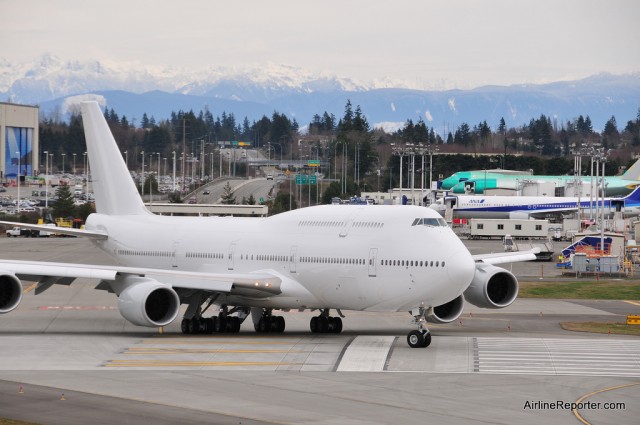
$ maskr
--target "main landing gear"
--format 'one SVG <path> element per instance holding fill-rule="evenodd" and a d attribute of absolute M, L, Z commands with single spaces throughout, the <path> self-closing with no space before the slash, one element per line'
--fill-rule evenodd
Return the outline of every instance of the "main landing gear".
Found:
<path fill-rule="evenodd" d="M 407 341 L 408 345 L 412 348 L 424 348 L 429 346 L 431 342 L 431 335 L 429 331 L 426 326 L 426 322 L 425 315 L 426 311 L 423 306 L 418 308 L 411 311 L 411 313 L 414 317 L 414 323 L 418 325 L 418 330 L 414 330 L 410 332 L 407 336 Z"/>
<path fill-rule="evenodd" d="M 261 333 L 280 333 L 284 332 L 286 324 L 284 317 L 280 316 L 276 316 L 272 315 L 272 309 L 262 309 L 261 315 L 259 309 L 252 309 L 252 317 L 254 317 L 254 324 L 254 328 L 256 332 Z M 258 315 L 260 316 L 253 316 L 254 314 Z M 257 321 L 255 317 L 258 317 Z"/>
<path fill-rule="evenodd" d="M 225 333 L 238 333 L 243 322 L 249 314 L 248 310 L 242 307 L 238 307 L 228 310 L 227 306 L 223 306 L 220 312 L 217 316 L 213 316 L 206 318 L 202 316 L 212 304 L 212 299 L 205 308 L 201 310 L 201 299 L 194 298 L 193 302 L 191 302 L 181 322 L 181 331 L 185 334 L 202 334 Z M 235 312 L 238 315 L 232 316 Z"/>
<path fill-rule="evenodd" d="M 340 334 L 343 326 L 341 317 L 333 317 L 329 315 L 331 309 L 325 309 L 321 311 L 320 315 L 311 318 L 310 323 L 310 329 L 312 333 L 333 333 Z M 337 312 L 341 315 L 340 311 Z"/>

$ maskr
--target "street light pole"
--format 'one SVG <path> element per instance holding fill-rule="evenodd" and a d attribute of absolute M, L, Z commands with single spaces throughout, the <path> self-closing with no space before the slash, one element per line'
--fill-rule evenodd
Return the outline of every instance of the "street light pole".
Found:
<path fill-rule="evenodd" d="M 49 165 L 48 158 L 48 151 L 44 151 L 45 157 L 45 209 L 48 209 L 48 175 L 49 171 L 48 170 L 48 163 Z"/>
<path fill-rule="evenodd" d="M 62 155 L 62 173 L 64 176 L 65 172 L 65 158 L 66 154 L 64 153 L 60 154 Z"/>
<path fill-rule="evenodd" d="M 144 169 L 145 165 L 144 162 L 145 156 L 145 152 L 143 151 L 141 152 L 142 158 L 142 162 L 141 181 L 141 195 L 144 195 L 144 173 Z"/>
<path fill-rule="evenodd" d="M 21 154 L 20 152 L 16 152 L 16 153 L 18 157 L 18 162 L 17 183 L 17 206 L 16 213 L 19 217 L 20 207 L 20 178 L 21 158 Z"/>
<path fill-rule="evenodd" d="M 172 152 L 173 160 L 173 184 L 172 191 L 175 192 L 176 190 L 176 152 L 174 151 Z"/>
<path fill-rule="evenodd" d="M 72 154 L 73 156 L 73 173 L 75 177 L 76 174 L 76 155 L 78 154 L 74 153 Z"/>

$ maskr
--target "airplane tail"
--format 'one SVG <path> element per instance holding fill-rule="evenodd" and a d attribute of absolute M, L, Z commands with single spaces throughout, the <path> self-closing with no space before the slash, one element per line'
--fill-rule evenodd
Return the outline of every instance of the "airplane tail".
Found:
<path fill-rule="evenodd" d="M 630 167 L 625 171 L 621 177 L 620 175 L 620 179 L 627 180 L 640 180 L 640 159 L 639 159 Z"/>
<path fill-rule="evenodd" d="M 632 192 L 623 198 L 626 201 L 632 201 L 640 203 L 640 186 L 636 186 Z"/>
<path fill-rule="evenodd" d="M 133 215 L 150 214 L 143 203 L 110 130 L 97 102 L 91 101 L 81 103 L 81 108 L 91 174 L 96 203 L 96 211 L 101 214 L 112 215 Z"/>

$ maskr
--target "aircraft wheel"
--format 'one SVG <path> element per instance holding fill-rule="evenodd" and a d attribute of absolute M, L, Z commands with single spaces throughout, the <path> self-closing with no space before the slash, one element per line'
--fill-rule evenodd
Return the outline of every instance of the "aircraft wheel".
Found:
<path fill-rule="evenodd" d="M 321 333 L 327 333 L 327 332 L 329 328 L 329 320 L 327 317 L 321 316 L 318 319 L 318 332 Z"/>
<path fill-rule="evenodd" d="M 334 333 L 338 334 L 342 332 L 343 325 L 342 321 L 340 317 L 334 317 L 333 320 L 333 333 Z"/>
<path fill-rule="evenodd" d="M 424 342 L 423 343 L 422 347 L 426 348 L 427 347 L 430 345 L 432 337 L 431 336 L 430 332 L 426 331 L 423 335 Z"/>
<path fill-rule="evenodd" d="M 189 334 L 198 334 L 200 331 L 200 322 L 198 318 L 197 317 L 193 317 L 188 323 Z"/>
<path fill-rule="evenodd" d="M 208 334 L 212 334 L 214 329 L 214 327 L 213 318 L 205 318 L 204 320 L 203 318 L 204 326 L 204 333 Z"/>
<path fill-rule="evenodd" d="M 239 317 L 232 316 L 234 317 L 229 317 L 229 332 L 233 333 L 237 333 L 240 331 L 241 323 Z"/>
<path fill-rule="evenodd" d="M 318 333 L 319 331 L 319 317 L 317 316 L 315 316 L 310 319 L 310 329 L 312 333 Z"/>
<path fill-rule="evenodd" d="M 227 327 L 227 318 L 223 316 L 219 316 L 217 322 L 216 320 L 215 332 L 219 333 L 223 333 L 226 331 Z"/>
<path fill-rule="evenodd" d="M 407 339 L 408 345 L 412 348 L 420 348 L 424 347 L 424 344 L 425 338 L 422 332 L 418 331 L 419 330 L 415 330 L 408 333 Z"/>
<path fill-rule="evenodd" d="M 284 332 L 286 324 L 285 320 L 283 316 L 276 316 L 274 321 L 275 327 L 275 332 L 280 333 Z"/>
<path fill-rule="evenodd" d="M 183 334 L 189 334 L 189 319 L 183 318 L 181 324 L 181 330 Z"/>

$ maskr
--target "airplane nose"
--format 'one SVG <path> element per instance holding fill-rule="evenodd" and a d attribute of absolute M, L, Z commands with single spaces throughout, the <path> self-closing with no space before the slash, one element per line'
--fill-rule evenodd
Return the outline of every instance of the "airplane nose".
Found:
<path fill-rule="evenodd" d="M 451 255 L 447 261 L 446 268 L 450 281 L 460 286 L 463 291 L 471 282 L 475 273 L 475 263 L 469 252 L 465 250 L 460 250 Z"/>

